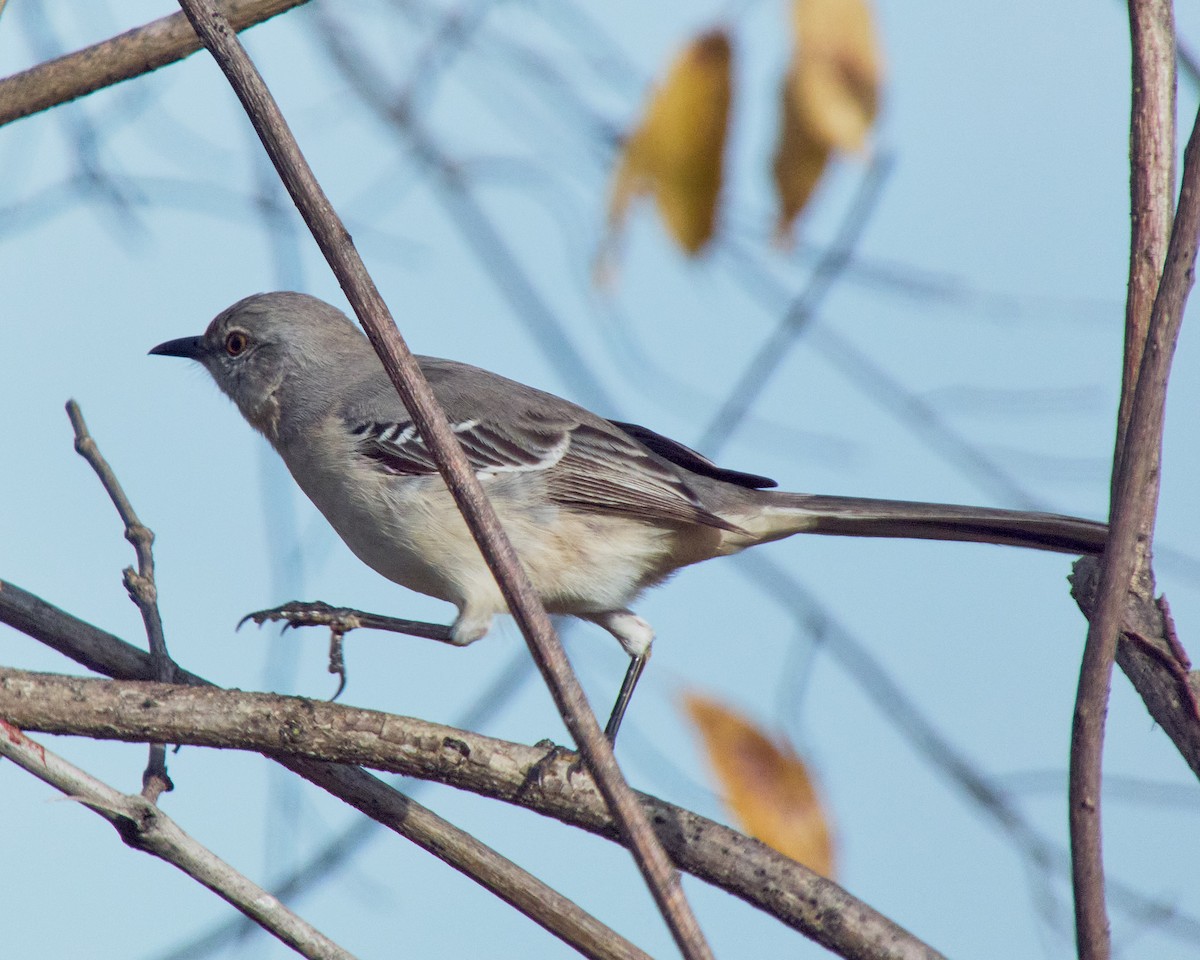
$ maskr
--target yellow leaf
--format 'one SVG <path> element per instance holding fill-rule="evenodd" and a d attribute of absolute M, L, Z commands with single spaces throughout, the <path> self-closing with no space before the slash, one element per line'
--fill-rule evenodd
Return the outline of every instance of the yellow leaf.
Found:
<path fill-rule="evenodd" d="M 817 139 L 830 147 L 848 151 L 861 150 L 877 113 L 882 72 L 881 57 L 867 0 L 793 0 L 793 24 L 798 51 L 793 61 L 790 76 L 796 108 Z"/>
<path fill-rule="evenodd" d="M 746 832 L 823 876 L 833 877 L 833 844 L 829 825 L 805 765 L 787 743 L 772 741 L 747 719 L 706 698 L 696 695 L 685 696 L 685 707 L 700 732 L 717 778 L 724 788 L 726 804 Z"/>
<path fill-rule="evenodd" d="M 867 0 L 793 0 L 793 26 L 797 48 L 782 86 L 780 135 L 772 169 L 780 202 L 776 240 L 784 243 L 793 222 L 808 201 L 834 150 L 862 151 L 878 111 L 882 70 L 881 57 Z"/>
<path fill-rule="evenodd" d="M 691 255 L 701 250 L 713 235 L 722 176 L 724 147 L 731 95 L 731 45 L 728 35 L 720 29 L 697 36 L 678 56 L 658 90 L 652 95 L 639 126 L 628 138 L 614 179 L 609 208 L 610 235 L 620 230 L 632 199 L 647 192 L 653 194 L 665 223 L 677 243 Z"/>
<path fill-rule="evenodd" d="M 777 222 L 776 239 L 781 244 L 786 243 L 792 223 L 806 205 L 823 173 L 831 153 L 829 145 L 818 137 L 807 127 L 794 102 L 794 84 L 787 80 L 781 85 L 780 134 L 773 162 L 773 175 L 780 206 Z"/>

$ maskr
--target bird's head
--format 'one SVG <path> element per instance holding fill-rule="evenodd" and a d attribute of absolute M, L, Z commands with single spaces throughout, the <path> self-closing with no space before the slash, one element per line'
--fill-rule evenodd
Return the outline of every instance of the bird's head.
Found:
<path fill-rule="evenodd" d="M 273 441 L 278 439 L 279 405 L 284 396 L 294 409 L 298 399 L 304 407 L 314 400 L 332 395 L 326 383 L 331 371 L 345 358 L 371 351 L 363 335 L 340 310 L 316 298 L 291 291 L 251 295 L 221 312 L 201 335 L 167 341 L 152 348 L 149 354 L 193 359 L 203 365 L 223 392 L 233 400 L 248 421 Z"/>

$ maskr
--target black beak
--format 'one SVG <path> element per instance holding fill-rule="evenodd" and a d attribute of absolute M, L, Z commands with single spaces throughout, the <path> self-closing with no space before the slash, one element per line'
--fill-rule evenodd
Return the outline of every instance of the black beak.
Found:
<path fill-rule="evenodd" d="M 162 343 L 154 347 L 149 351 L 149 355 L 157 355 L 178 357 L 190 359 L 199 360 L 203 352 L 203 341 L 200 336 L 179 338 Z"/>

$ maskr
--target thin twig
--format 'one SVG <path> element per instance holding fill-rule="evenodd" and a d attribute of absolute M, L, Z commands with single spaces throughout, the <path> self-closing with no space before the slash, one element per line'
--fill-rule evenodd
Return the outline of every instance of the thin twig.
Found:
<path fill-rule="evenodd" d="M 462 830 L 359 768 L 270 754 L 272 759 L 457 869 L 587 956 L 611 958 L 638 957 L 638 950 L 565 897 Z M 40 641 L 91 670 L 121 679 L 144 680 L 153 677 L 153 666 L 147 653 L 5 581 L 0 580 L 0 620 Z M 209 682 L 181 668 L 176 671 L 175 683 L 195 687 L 212 687 Z"/>
<path fill-rule="evenodd" d="M 114 505 L 125 528 L 125 538 L 134 546 L 138 569 L 127 567 L 123 572 L 123 581 L 130 596 L 141 613 L 145 628 L 154 669 L 154 678 L 162 682 L 173 682 L 176 668 L 167 650 L 161 616 L 158 606 L 152 547 L 154 538 L 153 532 L 141 522 L 117 478 L 88 431 L 80 408 L 74 399 L 66 403 L 66 410 L 75 434 L 74 448 L 94 470 Z M 165 765 L 165 744 L 151 743 L 149 750 L 149 760 L 143 775 L 142 795 L 153 804 L 162 793 L 174 789 Z"/>
<path fill-rule="evenodd" d="M 193 745 L 262 751 L 283 762 L 285 756 L 361 761 L 375 768 L 433 780 L 521 806 L 616 841 L 619 833 L 591 777 L 576 771 L 572 756 L 555 756 L 544 747 L 511 743 L 421 720 L 281 695 L 146 683 L 114 682 L 0 668 L 0 715 L 11 716 L 27 729 L 133 741 L 166 734 Z M 763 909 L 842 955 L 863 958 L 938 957 L 937 953 L 836 886 L 765 846 L 700 816 L 641 793 L 637 797 L 686 869 Z"/>
<path fill-rule="evenodd" d="M 355 960 L 353 956 L 262 889 L 187 834 L 151 801 L 142 796 L 122 794 L 25 736 L 18 727 L 0 719 L 0 755 L 112 823 L 126 845 L 161 858 L 205 886 L 298 953 L 313 960 Z"/>
<path fill-rule="evenodd" d="M 1148 326 L 1123 446 L 1114 458 L 1114 493 L 1110 517 L 1110 536 L 1102 561 L 1097 609 L 1091 621 L 1083 655 L 1072 731 L 1069 803 L 1075 900 L 1077 950 L 1081 960 L 1106 960 L 1112 952 L 1104 890 L 1100 813 L 1103 738 L 1113 661 L 1129 592 L 1153 591 L 1149 562 L 1157 503 L 1167 382 L 1184 309 L 1192 285 L 1200 230 L 1200 118 L 1198 114 L 1186 149 L 1180 197 L 1161 279 Z"/>
<path fill-rule="evenodd" d="M 679 948 L 689 960 L 712 956 L 684 894 L 680 879 L 620 771 L 540 601 L 450 427 L 344 227 L 312 173 L 273 98 L 229 24 L 209 0 L 179 0 L 194 27 L 235 90 L 287 188 L 331 266 L 435 460 L 541 670 L 562 717 L 631 846 L 634 858 Z"/>
<path fill-rule="evenodd" d="M 80 50 L 0 80 L 0 126 L 180 60 L 201 49 L 199 41 L 184 14 L 176 13 Z M 245 29 L 301 4 L 307 0 L 224 0 L 222 7 L 237 30 Z"/>

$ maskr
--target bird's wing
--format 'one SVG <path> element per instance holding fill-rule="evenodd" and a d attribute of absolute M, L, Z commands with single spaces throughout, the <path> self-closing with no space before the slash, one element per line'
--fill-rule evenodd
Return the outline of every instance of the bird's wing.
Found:
<path fill-rule="evenodd" d="M 689 486 L 680 471 L 644 446 L 610 425 L 585 422 L 576 425 L 570 432 L 570 443 L 559 465 L 547 474 L 547 486 L 552 498 L 561 503 L 617 513 L 652 522 L 695 523 L 730 530 L 739 529 L 708 510 Z"/>
<path fill-rule="evenodd" d="M 725 529 L 738 529 L 708 510 L 687 484 L 684 472 L 621 429 L 561 399 L 490 374 L 466 368 L 473 378 L 469 404 L 461 393 L 447 389 L 444 376 L 430 377 L 471 466 L 481 478 L 525 472 L 539 477 L 549 500 L 569 508 L 620 514 L 654 523 L 700 524 Z M 380 468 L 396 476 L 429 476 L 437 473 L 431 453 L 409 417 L 393 416 L 401 409 L 388 402 L 386 417 L 377 406 L 370 417 L 360 409 L 346 416 L 347 429 L 357 439 L 360 453 L 378 464 Z M 486 409 L 488 414 L 469 415 Z"/>
<path fill-rule="evenodd" d="M 641 425 L 613 420 L 607 421 L 663 458 L 691 472 L 750 489 L 774 488 L 778 486 L 777 482 L 770 478 L 721 467 L 697 451 Z"/>
<path fill-rule="evenodd" d="M 547 470 L 560 462 L 570 443 L 568 431 L 551 428 L 545 430 L 513 429 L 508 425 L 469 419 L 450 424 L 473 469 L 479 474 L 495 474 Z M 424 476 L 438 473 L 435 461 L 425 442 L 411 421 L 364 421 L 349 426 L 350 433 L 359 438 L 360 451 L 390 473 L 402 476 Z"/>

